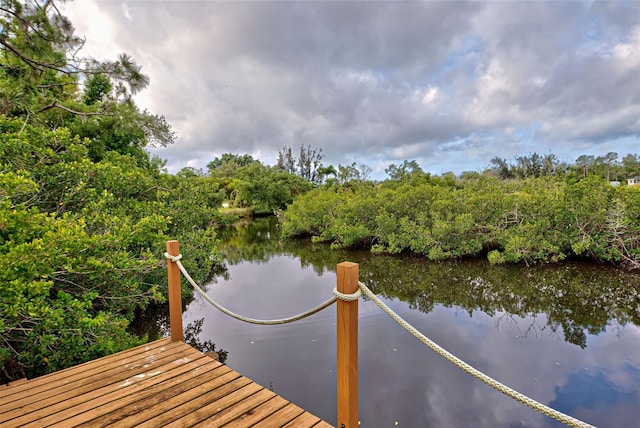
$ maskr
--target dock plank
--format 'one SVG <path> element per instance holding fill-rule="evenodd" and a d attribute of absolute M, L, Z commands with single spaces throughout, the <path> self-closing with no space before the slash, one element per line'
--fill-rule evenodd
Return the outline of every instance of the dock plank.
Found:
<path fill-rule="evenodd" d="M 304 410 L 288 402 L 287 401 L 287 405 L 278 411 L 271 415 L 271 417 L 263 420 L 250 426 L 257 428 L 268 428 L 272 426 L 282 426 L 291 421 L 296 419 L 299 416 L 304 413 Z M 277 421 L 279 425 L 272 425 L 272 421 Z"/>
<path fill-rule="evenodd" d="M 317 428 L 327 426 L 316 416 L 306 412 L 299 415 L 298 417 L 286 424 L 282 425 L 283 428 Z"/>
<path fill-rule="evenodd" d="M 78 397 L 75 401 L 69 400 L 66 408 L 46 418 L 41 419 L 40 422 L 47 424 L 51 423 L 51 427 L 60 427 L 84 423 L 96 417 L 100 417 L 100 424 L 104 424 L 105 416 L 123 408 L 133 403 L 137 405 L 138 401 L 157 395 L 163 396 L 162 392 L 166 389 L 180 386 L 181 382 L 192 385 L 192 373 L 187 373 L 193 369 L 191 364 L 184 367 L 172 367 L 168 365 L 169 371 L 156 376 L 150 377 L 138 384 L 125 386 L 119 385 L 111 385 L 96 392 L 97 395 L 90 400 Z M 211 373 L 218 370 L 217 366 L 213 366 Z M 95 400 L 99 398 L 99 403 Z"/>
<path fill-rule="evenodd" d="M 252 411 L 257 407 L 275 396 L 273 392 L 263 388 L 252 395 L 249 396 L 245 399 L 239 401 L 230 406 L 211 417 L 202 420 L 193 426 L 196 427 L 209 427 L 213 421 L 223 426 L 235 420 L 241 416 Z M 234 428 L 236 425 L 234 422 Z"/>
<path fill-rule="evenodd" d="M 111 375 L 105 376 L 102 372 L 97 375 L 92 370 L 86 375 L 93 376 L 83 381 L 79 380 L 72 383 L 58 386 L 51 385 L 52 389 L 43 391 L 41 386 L 37 387 L 38 392 L 21 398 L 8 404 L 7 411 L 2 414 L 0 420 L 19 417 L 19 423 L 32 419 L 38 419 L 54 412 L 58 412 L 69 407 L 73 407 L 97 397 L 104 399 L 113 391 L 120 390 L 119 393 L 129 392 L 129 389 L 121 389 L 123 384 L 131 385 L 146 378 L 157 376 L 161 371 L 175 367 L 179 364 L 183 365 L 188 358 L 183 350 L 182 354 L 175 352 L 159 357 L 152 362 L 131 366 L 125 371 L 114 370 Z M 188 356 L 195 358 L 200 357 L 195 350 Z"/>
<path fill-rule="evenodd" d="M 164 339 L 31 380 L 19 380 L 0 388 L 0 426 L 5 427 L 103 427 L 107 426 L 130 427 L 187 426 L 228 427 L 330 427 L 324 421 L 180 341 Z"/>
<path fill-rule="evenodd" d="M 71 367 L 43 376 L 30 380 L 20 380 L 20 384 L 15 386 L 10 385 L 7 391 L 3 391 L 3 400 L 11 401 L 24 396 L 25 390 L 28 395 L 38 390 L 38 387 L 51 383 L 66 383 L 70 382 L 74 379 L 86 377 L 90 370 L 100 369 L 101 370 L 108 370 L 113 367 L 115 362 L 117 366 L 124 366 L 147 355 L 152 355 L 158 352 L 158 349 L 169 346 L 180 347 L 180 342 L 171 343 L 170 339 L 163 339 L 108 356 L 100 359 L 101 363 L 99 366 L 95 365 L 95 360 Z M 46 390 L 49 388 L 45 387 L 42 389 Z"/>
<path fill-rule="evenodd" d="M 163 358 L 185 350 L 178 345 L 180 344 L 168 342 L 169 345 L 149 348 L 137 348 L 138 352 L 134 354 L 128 353 L 121 359 L 115 357 L 116 354 L 100 359 L 101 365 L 87 365 L 88 363 L 81 365 L 79 369 L 71 368 L 34 379 L 23 383 L 14 389 L 10 388 L 7 395 L 3 394 L 3 402 L 10 403 L 14 406 L 20 406 L 20 400 L 31 402 L 35 401 L 34 396 L 40 394 L 36 399 L 41 399 L 47 396 L 54 396 L 76 388 L 98 382 L 106 376 L 118 376 L 123 372 L 134 372 L 138 369 L 144 369 L 146 364 L 152 362 L 160 350 Z"/>
<path fill-rule="evenodd" d="M 261 404 L 250 410 L 233 420 L 232 424 L 228 424 L 230 427 L 231 425 L 235 428 L 242 428 L 251 427 L 280 410 L 289 404 L 288 401 L 276 395 Z"/>
<path fill-rule="evenodd" d="M 134 424 L 139 424 L 157 415 L 163 411 L 161 404 L 179 395 L 189 391 L 206 382 L 217 378 L 220 382 L 225 383 L 240 376 L 240 375 L 223 366 L 214 370 L 210 370 L 197 377 L 183 381 L 179 378 L 174 378 L 160 384 L 155 389 L 149 388 L 145 393 L 137 394 L 132 399 L 115 401 L 97 408 L 92 412 L 97 416 L 89 415 L 90 419 L 86 416 L 82 422 L 79 416 L 70 423 L 79 423 L 79 427 L 93 426 L 93 419 L 100 418 L 97 423 L 104 427 L 116 424 L 125 419 Z"/>
<path fill-rule="evenodd" d="M 230 370 L 216 378 L 210 379 L 179 394 L 157 402 L 145 409 L 145 411 L 131 416 L 127 420 L 133 422 L 138 426 L 162 426 L 182 417 L 197 408 L 198 404 L 203 404 L 211 401 L 217 399 L 220 395 L 246 385 L 250 380 L 244 379 L 236 372 Z"/>

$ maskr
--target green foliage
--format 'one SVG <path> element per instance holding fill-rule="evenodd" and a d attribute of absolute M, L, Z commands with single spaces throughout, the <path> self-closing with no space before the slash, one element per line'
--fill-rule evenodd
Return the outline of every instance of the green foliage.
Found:
<path fill-rule="evenodd" d="M 354 185 L 316 189 L 299 198 L 288 208 L 283 217 L 282 232 L 285 237 L 308 235 L 316 242 L 329 242 L 334 247 L 366 246 L 376 253 L 397 253 L 408 251 L 423 255 L 432 260 L 466 257 L 486 254 L 491 263 L 524 263 L 557 262 L 570 257 L 583 257 L 600 262 L 623 263 L 631 267 L 639 267 L 640 237 L 640 191 L 630 186 L 613 187 L 607 182 L 595 176 L 571 183 L 557 178 L 545 177 L 506 181 L 479 175 L 470 175 L 461 180 L 432 177 L 416 172 L 406 172 L 375 187 L 368 185 Z"/>
<path fill-rule="evenodd" d="M 405 180 L 413 176 L 418 176 L 425 173 L 423 171 L 415 160 L 409 161 L 405 160 L 402 164 L 398 165 L 392 164 L 384 170 L 388 174 L 391 181 L 400 181 Z"/>
<path fill-rule="evenodd" d="M 617 152 L 610 152 L 603 156 L 583 155 L 578 156 L 573 164 L 562 162 L 552 153 L 540 155 L 535 152 L 529 155 L 516 157 L 512 162 L 499 157 L 494 157 L 490 162 L 491 168 L 484 172 L 505 179 L 516 179 L 547 177 L 563 177 L 570 181 L 578 181 L 590 176 L 596 176 L 607 181 L 622 181 L 640 174 L 640 162 L 636 154 L 628 154 L 619 161 Z"/>
<path fill-rule="evenodd" d="M 127 348 L 144 340 L 128 333 L 127 328 L 136 308 L 144 308 L 150 301 L 162 301 L 166 292 L 166 263 L 161 255 L 166 240 L 176 238 L 183 243 L 182 250 L 190 256 L 184 263 L 198 280 L 206 279 L 221 261 L 215 252 L 217 211 L 224 196 L 214 179 L 199 176 L 179 178 L 152 172 L 132 157 L 112 151 L 96 162 L 89 157 L 89 143 L 65 129 L 51 131 L 0 116 L 0 159 L 0 236 L 0 362 L 2 381 L 23 376 L 32 377 Z"/>
<path fill-rule="evenodd" d="M 288 204 L 292 203 L 295 197 L 310 190 L 313 185 L 307 180 L 301 177 L 266 166 L 247 155 L 242 156 L 230 154 L 224 154 L 207 165 L 211 179 L 216 181 L 222 190 L 227 201 L 231 201 L 231 205 L 235 207 L 250 207 L 255 214 L 274 214 L 277 210 L 284 209 Z"/>
<path fill-rule="evenodd" d="M 74 34 L 74 28 L 67 18 L 61 14 L 54 0 L 49 0 L 42 5 L 31 1 L 4 0 L 0 9 L 0 20 L 3 29 L 0 35 L 0 45 L 4 47 L 0 53 L 0 114 L 21 119 L 23 124 L 30 123 L 45 127 L 51 130 L 66 126 L 82 138 L 90 138 L 89 151 L 93 160 L 103 159 L 105 152 L 111 150 L 131 155 L 141 163 L 148 159 L 142 150 L 146 145 L 165 145 L 174 142 L 175 135 L 163 117 L 139 110 L 130 97 L 149 85 L 149 79 L 131 57 L 123 53 L 114 61 L 97 61 L 78 54 L 84 41 Z"/>
<path fill-rule="evenodd" d="M 0 290 L 1 335 L 3 344 L 0 359 L 3 379 L 26 375 L 30 377 L 126 348 L 141 341 L 125 332 L 128 321 L 125 314 L 132 309 L 132 301 L 142 305 L 151 298 L 158 298 L 157 285 L 143 289 L 141 280 L 145 273 L 158 265 L 156 259 L 148 252 L 135 257 L 117 245 L 118 234 L 87 235 L 83 219 L 73 219 L 68 216 L 56 217 L 20 203 L 10 208 L 11 202 L 6 197 L 0 207 L 0 282 L 4 285 Z"/>
<path fill-rule="evenodd" d="M 305 180 L 315 184 L 321 183 L 327 170 L 323 168 L 322 161 L 323 156 L 322 149 L 312 149 L 310 145 L 306 146 L 302 145 L 297 160 L 293 154 L 291 147 L 284 147 L 279 151 L 276 168 L 278 171 L 293 175 L 297 175 Z"/>
<path fill-rule="evenodd" d="M 225 153 L 220 158 L 216 158 L 207 164 L 207 168 L 210 174 L 216 174 L 220 176 L 227 176 L 232 175 L 237 168 L 247 166 L 254 163 L 259 163 L 252 156 L 247 154 L 243 155 L 238 155 L 230 153 Z"/>
<path fill-rule="evenodd" d="M 85 83 L 83 100 L 86 105 L 93 105 L 99 102 L 103 102 L 108 99 L 113 87 L 108 77 L 102 74 L 96 74 L 89 77 Z"/>
<path fill-rule="evenodd" d="M 316 237 L 320 237 L 324 231 L 331 229 L 333 222 L 337 216 L 337 209 L 344 204 L 347 198 L 345 194 L 337 193 L 329 189 L 314 189 L 309 192 L 297 198 L 294 204 L 288 208 L 284 214 L 285 220 L 282 224 L 282 230 L 283 236 L 288 237 L 307 234 Z"/>
<path fill-rule="evenodd" d="M 167 239 L 179 239 L 189 259 L 184 262 L 197 280 L 203 280 L 221 265 L 216 250 L 218 209 L 225 195 L 217 181 L 196 175 L 173 177 L 161 173 L 162 161 L 144 152 L 147 146 L 171 144 L 176 137 L 164 117 L 139 110 L 130 97 L 148 85 L 149 80 L 132 58 L 123 53 L 115 61 L 97 61 L 77 54 L 84 41 L 74 35 L 73 25 L 61 14 L 54 0 L 39 2 L 4 0 L 0 9 L 1 34 L 0 77 L 0 381 L 35 376 L 127 348 L 146 339 L 132 335 L 127 329 L 136 309 L 144 308 L 150 302 L 162 302 L 166 293 L 166 265 L 162 253 Z"/>

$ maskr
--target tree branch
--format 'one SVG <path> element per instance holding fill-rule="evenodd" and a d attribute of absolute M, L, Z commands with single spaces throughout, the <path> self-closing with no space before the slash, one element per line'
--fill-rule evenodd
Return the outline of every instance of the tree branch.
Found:
<path fill-rule="evenodd" d="M 40 62 L 28 57 L 9 44 L 4 36 L 0 36 L 0 44 L 6 48 L 33 69 L 42 73 L 48 69 L 67 75 L 80 74 L 97 74 L 108 73 L 108 70 L 94 70 L 82 69 L 72 64 L 73 69 L 64 69 L 51 64 Z"/>
<path fill-rule="evenodd" d="M 24 62 L 29 66 L 37 71 L 44 72 L 47 67 L 43 64 L 38 63 L 38 62 L 27 57 L 20 52 L 8 43 L 6 41 L 5 37 L 0 37 L 0 44 L 10 51 Z"/>
<path fill-rule="evenodd" d="M 4 12 L 13 16 L 21 22 L 24 26 L 29 28 L 35 32 L 39 37 L 49 42 L 53 42 L 53 39 L 50 38 L 45 36 L 32 24 L 29 21 L 12 10 L 1 7 L 0 6 L 0 11 Z"/>
<path fill-rule="evenodd" d="M 73 85 L 77 85 L 77 82 L 65 82 L 63 83 L 45 84 L 41 85 L 37 85 L 37 88 L 41 88 L 42 89 L 55 87 Z"/>
<path fill-rule="evenodd" d="M 18 134 L 19 135 L 21 135 L 25 128 L 30 118 L 30 112 L 31 111 L 27 110 L 27 116 Z"/>
<path fill-rule="evenodd" d="M 55 99 L 54 101 L 38 110 L 38 114 L 43 112 L 54 108 L 58 108 L 73 114 L 78 115 L 85 117 L 90 116 L 115 116 L 111 113 L 93 112 L 81 112 L 73 110 L 65 106 L 58 103 Z"/>

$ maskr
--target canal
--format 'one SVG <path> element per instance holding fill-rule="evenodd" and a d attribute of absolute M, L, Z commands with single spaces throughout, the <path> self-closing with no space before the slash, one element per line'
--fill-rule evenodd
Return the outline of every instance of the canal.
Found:
<path fill-rule="evenodd" d="M 597 426 L 622 427 L 638 426 L 640 415 L 640 276 L 619 269 L 576 263 L 532 267 L 516 266 L 492 266 L 482 260 L 435 263 L 411 256 L 373 256 L 369 252 L 339 250 L 306 241 L 281 241 L 275 219 L 260 219 L 225 232 L 220 248 L 228 270 L 205 286 L 208 295 L 236 313 L 265 320 L 297 314 L 330 298 L 335 284 L 335 265 L 343 260 L 360 263 L 360 279 L 397 312 L 421 332 L 468 363 L 509 386 L 541 402 Z M 560 424 L 507 397 L 460 371 L 399 327 L 370 301 L 360 301 L 359 355 L 360 422 L 363 427 L 556 427 Z M 254 326 L 226 317 L 196 295 L 183 314 L 185 325 L 202 320 L 200 341 L 209 340 L 228 352 L 227 365 L 334 425 L 336 421 L 336 381 L 335 306 L 297 323 L 275 326 Z"/>

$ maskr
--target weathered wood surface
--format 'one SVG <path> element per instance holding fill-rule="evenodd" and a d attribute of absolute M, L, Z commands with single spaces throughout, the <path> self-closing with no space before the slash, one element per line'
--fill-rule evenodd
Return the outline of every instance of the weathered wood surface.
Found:
<path fill-rule="evenodd" d="M 0 427 L 26 427 L 103 427 L 107 426 L 130 427 L 187 427 L 191 426 L 216 427 L 331 427 L 327 423 L 182 342 L 165 339 L 31 380 L 15 382 L 0 389 Z"/>

